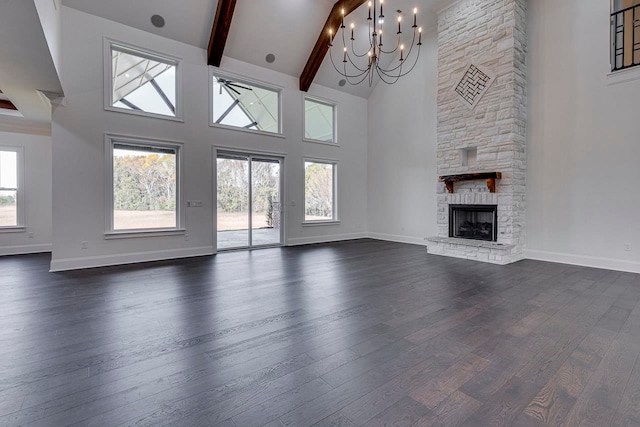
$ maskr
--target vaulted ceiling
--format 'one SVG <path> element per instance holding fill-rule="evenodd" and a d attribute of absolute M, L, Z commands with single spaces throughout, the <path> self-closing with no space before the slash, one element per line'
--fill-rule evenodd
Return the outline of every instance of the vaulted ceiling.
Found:
<path fill-rule="evenodd" d="M 233 17 L 224 52 L 226 56 L 291 75 L 299 77 L 336 0 L 237 0 Z M 191 0 L 169 1 L 147 0 L 63 0 L 63 4 L 98 16 L 206 49 L 208 45 L 218 0 Z M 436 11 L 455 0 L 385 0 L 385 15 L 396 14 L 395 10 L 402 10 L 409 19 L 413 7 L 419 7 L 421 24 L 426 29 L 436 25 Z M 371 91 L 367 84 L 339 87 L 338 83 L 341 78 L 326 57 L 313 82 L 367 98 Z M 349 16 L 349 22 L 355 22 L 358 28 L 366 28 L 367 7 L 366 3 Z M 151 24 L 150 17 L 155 14 L 163 16 L 166 23 L 163 28 L 156 28 Z M 265 59 L 268 54 L 275 54 L 275 61 L 269 64 Z"/>

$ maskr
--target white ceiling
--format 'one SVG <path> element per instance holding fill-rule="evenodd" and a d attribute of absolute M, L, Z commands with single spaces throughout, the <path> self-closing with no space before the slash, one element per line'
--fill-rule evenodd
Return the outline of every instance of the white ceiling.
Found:
<path fill-rule="evenodd" d="M 331 0 L 238 0 L 225 50 L 224 55 L 246 62 L 295 76 L 300 75 L 335 1 Z M 147 0 L 63 0 L 63 4 L 104 18 L 203 48 L 207 47 L 218 0 L 191 0 L 169 1 Z M 455 0 L 385 0 L 385 15 L 395 20 L 395 10 L 400 9 L 407 13 L 405 21 L 411 19 L 411 12 L 415 6 L 419 8 L 420 25 L 427 29 L 436 24 L 436 11 Z M 334 69 L 327 57 L 313 82 L 367 98 L 371 91 L 368 84 L 339 87 L 338 82 L 341 78 Z M 367 5 L 365 4 L 348 17 L 348 23 L 355 19 L 360 29 L 366 26 Z M 152 14 L 159 14 L 165 18 L 166 24 L 164 28 L 155 28 L 150 21 Z M 277 57 L 273 64 L 266 63 L 265 56 L 271 52 Z"/>

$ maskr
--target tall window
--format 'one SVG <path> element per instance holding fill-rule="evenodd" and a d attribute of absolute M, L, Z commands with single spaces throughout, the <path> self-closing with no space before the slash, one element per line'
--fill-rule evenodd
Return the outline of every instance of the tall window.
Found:
<path fill-rule="evenodd" d="M 280 91 L 272 88 L 212 73 L 212 125 L 223 125 L 238 128 L 277 134 L 281 134 L 280 117 Z"/>
<path fill-rule="evenodd" d="M 15 147 L 4 147 L 0 146 L 0 229 L 5 228 L 13 228 L 22 226 L 21 214 L 23 199 L 21 192 L 21 161 L 22 149 Z"/>
<path fill-rule="evenodd" d="M 304 202 L 305 210 L 304 222 L 324 222 L 337 220 L 336 207 L 336 174 L 337 164 L 334 162 L 330 162 L 311 160 L 305 160 L 305 198 Z"/>
<path fill-rule="evenodd" d="M 180 145 L 145 141 L 113 139 L 111 143 L 111 198 L 112 202 L 110 231 L 114 232 L 176 229 L 180 228 L 180 200 L 179 196 L 180 166 Z"/>
<path fill-rule="evenodd" d="M 640 0 L 612 0 L 611 29 L 611 65 L 613 71 L 619 70 L 640 65 Z"/>
<path fill-rule="evenodd" d="M 304 104 L 304 127 L 305 139 L 313 141 L 327 142 L 336 143 L 335 120 L 335 105 L 327 102 L 305 97 Z"/>
<path fill-rule="evenodd" d="M 110 67 L 108 103 L 108 108 L 138 114 L 165 117 L 179 118 L 180 114 L 178 102 L 178 60 L 169 58 L 111 43 L 110 48 Z"/>

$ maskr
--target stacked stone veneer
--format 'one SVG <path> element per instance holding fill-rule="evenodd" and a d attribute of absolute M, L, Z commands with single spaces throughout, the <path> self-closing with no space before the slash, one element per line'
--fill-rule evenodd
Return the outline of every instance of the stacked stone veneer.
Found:
<path fill-rule="evenodd" d="M 438 95 L 437 164 L 439 176 L 473 172 L 502 172 L 502 179 L 497 181 L 496 193 L 489 193 L 484 181 L 471 181 L 455 183 L 455 194 L 448 194 L 443 184 L 439 184 L 437 205 L 438 236 L 429 239 L 428 249 L 430 253 L 504 264 L 524 259 L 525 230 L 526 118 L 526 0 L 462 0 L 439 14 Z M 498 206 L 498 242 L 491 244 L 449 238 L 449 204 L 492 204 Z M 473 110 L 458 98 L 455 88 L 470 63 L 493 72 L 494 82 Z M 473 166 L 462 166 L 462 152 L 469 148 L 477 148 L 477 164 Z"/>

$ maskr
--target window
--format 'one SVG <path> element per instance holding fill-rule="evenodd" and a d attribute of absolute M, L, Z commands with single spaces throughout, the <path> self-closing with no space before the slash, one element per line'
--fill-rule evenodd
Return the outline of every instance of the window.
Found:
<path fill-rule="evenodd" d="M 335 105 L 327 102 L 305 97 L 304 102 L 304 137 L 306 140 L 336 143 L 335 133 Z"/>
<path fill-rule="evenodd" d="M 131 113 L 158 117 L 180 119 L 180 112 L 178 86 L 178 80 L 179 64 L 178 60 L 169 58 L 130 48 L 114 43 L 110 43 L 109 72 L 108 92 L 105 97 L 107 102 L 106 108 L 119 111 L 125 111 Z"/>
<path fill-rule="evenodd" d="M 611 29 L 611 63 L 612 71 L 620 70 L 640 65 L 640 0 L 612 0 Z"/>
<path fill-rule="evenodd" d="M 109 141 L 111 165 L 110 170 L 110 191 L 111 199 L 109 232 L 123 232 L 176 230 L 181 228 L 180 177 L 180 145 L 173 143 L 166 143 L 133 139 L 110 137 Z"/>
<path fill-rule="evenodd" d="M 23 224 L 22 219 L 22 206 L 24 198 L 21 190 L 22 186 L 21 178 L 22 170 L 22 149 L 17 147 L 4 147 L 0 146 L 0 230 L 4 229 L 21 228 Z"/>
<path fill-rule="evenodd" d="M 318 222 L 332 222 L 337 221 L 336 208 L 336 175 L 337 163 L 328 161 L 305 160 L 305 198 L 304 202 L 305 210 L 304 221 L 309 223 Z"/>
<path fill-rule="evenodd" d="M 275 89 L 212 73 L 212 125 L 220 125 L 275 134 L 281 134 L 280 119 L 280 90 Z"/>

